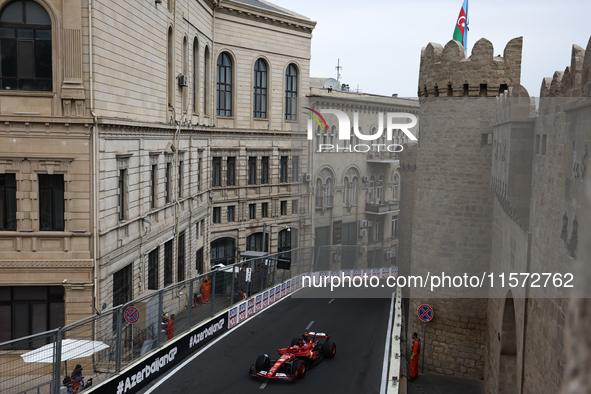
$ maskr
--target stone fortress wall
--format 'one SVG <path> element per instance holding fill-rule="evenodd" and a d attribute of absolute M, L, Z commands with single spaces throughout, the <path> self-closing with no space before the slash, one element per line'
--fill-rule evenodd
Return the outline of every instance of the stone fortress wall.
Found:
<path fill-rule="evenodd" d="M 421 137 L 418 152 L 404 151 L 401 160 L 402 173 L 401 234 L 410 231 L 410 242 L 401 236 L 400 247 L 401 273 L 424 274 L 453 266 L 460 272 L 572 272 L 581 244 L 578 233 L 584 199 L 586 158 L 591 134 L 590 120 L 591 68 L 590 51 L 574 45 L 570 67 L 543 80 L 538 107 L 525 89 L 520 85 L 521 37 L 508 42 L 503 57 L 493 57 L 492 45 L 485 38 L 477 42 L 470 57 L 465 60 L 461 44 L 451 41 L 444 47 L 431 43 L 422 53 L 419 82 Z M 408 334 L 417 331 L 422 337 L 422 324 L 416 315 L 417 306 L 427 302 L 435 309 L 435 319 L 427 325 L 426 370 L 466 377 L 485 378 L 487 393 L 536 393 L 543 387 L 549 392 L 559 392 L 565 372 L 568 346 L 565 337 L 569 290 L 562 288 L 541 293 L 535 289 L 498 287 L 491 289 L 488 298 L 476 299 L 410 297 Z M 581 313 L 575 313 L 571 304 L 572 335 L 584 335 Z M 584 379 L 577 368 L 568 368 L 567 375 Z M 588 358 L 579 347 L 573 346 L 580 359 Z M 406 163 L 413 171 L 404 171 Z"/>

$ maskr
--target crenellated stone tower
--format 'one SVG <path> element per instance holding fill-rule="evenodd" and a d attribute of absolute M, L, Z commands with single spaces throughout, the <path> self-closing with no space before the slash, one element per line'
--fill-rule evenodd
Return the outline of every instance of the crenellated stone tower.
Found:
<path fill-rule="evenodd" d="M 492 142 L 494 111 L 497 96 L 509 86 L 520 82 L 522 38 L 515 38 L 507 44 L 503 57 L 495 56 L 491 42 L 483 38 L 476 43 L 470 57 L 465 58 L 463 47 L 457 42 L 451 41 L 444 46 L 431 43 L 422 51 L 419 80 L 421 137 L 414 170 L 414 157 L 402 157 L 401 163 L 410 162 L 414 171 L 405 171 L 403 175 L 402 207 L 410 206 L 413 212 L 401 218 L 401 227 L 412 233 L 410 242 L 401 242 L 401 273 L 408 272 L 426 277 L 428 272 L 458 275 L 488 272 L 491 256 L 491 232 L 494 194 L 490 187 L 491 178 Z M 427 324 L 425 370 L 457 376 L 482 379 L 484 375 L 486 348 L 487 298 L 474 298 L 459 291 L 419 292 L 414 288 L 410 294 L 408 335 L 416 330 L 422 338 L 423 326 L 416 313 L 419 304 L 429 303 L 435 311 L 435 318 Z M 406 184 L 416 186 L 414 191 L 404 190 Z M 414 198 L 412 204 L 407 198 Z"/>

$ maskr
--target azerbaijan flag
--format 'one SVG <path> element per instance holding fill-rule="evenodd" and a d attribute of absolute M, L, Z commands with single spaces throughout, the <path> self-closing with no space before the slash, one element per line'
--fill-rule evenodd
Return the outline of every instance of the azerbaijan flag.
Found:
<path fill-rule="evenodd" d="M 463 46 L 465 51 L 467 50 L 467 43 L 468 21 L 468 0 L 464 0 L 464 2 L 459 14 L 456 24 L 453 36 L 453 40 L 460 42 Z"/>

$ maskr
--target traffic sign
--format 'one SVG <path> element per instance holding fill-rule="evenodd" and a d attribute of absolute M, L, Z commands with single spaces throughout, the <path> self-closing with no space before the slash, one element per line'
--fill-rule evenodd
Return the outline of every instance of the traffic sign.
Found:
<path fill-rule="evenodd" d="M 434 316 L 434 312 L 432 308 L 428 305 L 424 304 L 418 307 L 418 317 L 424 322 L 428 322 L 432 320 Z"/>
<path fill-rule="evenodd" d="M 246 276 L 245 280 L 246 282 L 250 282 L 251 280 L 251 275 L 252 269 L 250 268 L 246 268 Z"/>
<path fill-rule="evenodd" d="M 126 321 L 130 324 L 133 324 L 138 322 L 140 315 L 139 311 L 136 307 L 130 306 L 124 311 L 124 317 Z"/>

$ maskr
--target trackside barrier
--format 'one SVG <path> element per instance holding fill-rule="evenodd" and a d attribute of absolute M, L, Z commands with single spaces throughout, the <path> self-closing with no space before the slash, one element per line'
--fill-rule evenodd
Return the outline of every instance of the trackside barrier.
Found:
<path fill-rule="evenodd" d="M 254 294 L 249 298 L 221 311 L 212 318 L 202 323 L 190 331 L 179 336 L 167 343 L 156 352 L 142 357 L 119 374 L 85 392 L 104 392 L 122 394 L 133 394 L 145 387 L 156 379 L 161 377 L 173 367 L 187 357 L 227 331 L 235 328 L 246 321 L 252 316 L 277 302 L 281 299 L 288 296 L 301 288 L 301 274 L 283 282 L 275 284 L 260 293 Z"/>
<path fill-rule="evenodd" d="M 18 393 L 59 394 L 65 377 L 70 375 L 76 365 L 81 364 L 85 380 L 92 378 L 94 387 L 136 365 L 138 361 L 161 354 L 178 338 L 205 327 L 214 317 L 223 315 L 234 306 L 246 303 L 240 298 L 243 294 L 250 299 L 250 295 L 261 294 L 260 300 L 262 306 L 262 293 L 269 289 L 275 289 L 278 283 L 291 276 L 296 278 L 303 272 L 310 272 L 314 258 L 314 247 L 294 249 L 262 258 L 252 259 L 221 267 L 214 270 L 155 291 L 127 303 L 101 312 L 61 328 L 6 342 L 0 344 L 0 393 Z M 50 345 L 50 357 L 42 361 L 28 362 L 23 356 L 27 353 Z M 91 347 L 90 352 L 81 357 L 69 359 L 63 354 L 71 343 L 76 348 L 86 345 Z M 291 270 L 287 272 L 277 268 L 277 258 L 291 258 Z M 208 278 L 209 290 L 202 293 L 202 285 Z M 250 281 L 246 280 L 247 268 L 251 273 Z M 168 353 L 168 360 L 178 357 Z M 134 324 L 134 316 L 139 316 Z"/>
<path fill-rule="evenodd" d="M 386 394 L 398 394 L 400 391 L 400 379 L 402 375 L 401 365 L 402 366 L 401 346 L 402 316 L 401 289 L 397 287 L 396 294 L 396 300 L 394 310 L 394 323 L 392 331 L 390 357 L 389 370 Z"/>

